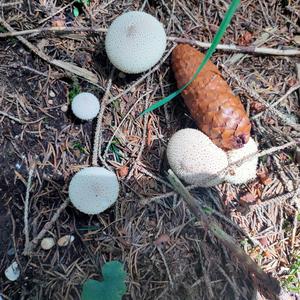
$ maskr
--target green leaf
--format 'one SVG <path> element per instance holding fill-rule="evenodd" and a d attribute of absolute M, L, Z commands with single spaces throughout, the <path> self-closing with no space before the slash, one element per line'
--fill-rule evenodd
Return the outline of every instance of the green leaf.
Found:
<path fill-rule="evenodd" d="M 79 10 L 75 5 L 73 8 L 73 14 L 76 18 L 79 14 Z"/>
<path fill-rule="evenodd" d="M 123 264 L 117 261 L 112 261 L 105 264 L 102 269 L 103 278 L 104 278 L 102 282 L 96 280 L 90 279 L 85 282 L 83 286 L 83 292 L 82 290 L 81 300 L 121 300 L 126 291 L 126 286 L 125 281 L 126 277 L 126 273 L 123 268 Z"/>
<path fill-rule="evenodd" d="M 203 60 L 197 69 L 195 73 L 191 79 L 184 85 L 182 87 L 165 98 L 159 101 L 151 106 L 140 114 L 140 116 L 141 116 L 154 110 L 170 101 L 178 95 L 188 86 L 192 83 L 192 82 L 197 76 L 203 68 L 214 52 L 216 48 L 223 36 L 236 10 L 240 2 L 240 0 L 233 0 L 230 5 L 226 13 L 218 31 L 215 36 L 210 47 L 206 53 L 206 54 Z"/>

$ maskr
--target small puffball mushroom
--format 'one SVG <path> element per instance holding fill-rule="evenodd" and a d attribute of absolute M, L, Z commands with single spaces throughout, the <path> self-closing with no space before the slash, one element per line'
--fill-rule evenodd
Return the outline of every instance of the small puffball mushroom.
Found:
<path fill-rule="evenodd" d="M 4 272 L 7 279 L 11 281 L 15 281 L 19 278 L 20 274 L 20 269 L 18 264 L 15 260 L 5 271 L 6 272 Z"/>
<path fill-rule="evenodd" d="M 97 214 L 102 212 L 111 206 L 117 199 L 119 192 L 119 185 L 116 174 L 102 167 L 87 167 L 75 174 L 70 183 L 69 188 L 69 196 L 71 201 L 76 208 L 82 212 L 88 214 Z"/>
<path fill-rule="evenodd" d="M 108 58 L 115 67 L 125 73 L 134 74 L 146 71 L 156 64 L 161 59 L 166 47 L 166 34 L 162 24 L 153 16 L 144 12 L 138 11 L 132 11 L 123 14 L 115 19 L 109 27 L 106 35 L 105 46 Z"/>
<path fill-rule="evenodd" d="M 73 242 L 75 238 L 73 235 L 64 235 L 66 236 L 62 236 L 57 242 L 58 246 L 63 247 L 67 246 Z"/>
<path fill-rule="evenodd" d="M 256 173 L 258 161 L 257 156 L 246 161 L 239 166 L 232 166 L 229 171 L 225 178 L 226 181 L 233 184 L 241 184 L 246 183 L 256 177 Z M 248 156 L 257 152 L 258 151 L 258 147 L 254 139 L 250 137 L 249 142 L 241 148 L 229 151 L 227 153 L 229 165 L 234 163 Z"/>
<path fill-rule="evenodd" d="M 41 248 L 44 250 L 48 250 L 52 248 L 55 244 L 55 243 L 54 239 L 50 237 L 45 237 L 47 238 L 43 238 L 41 242 Z"/>
<path fill-rule="evenodd" d="M 99 112 L 100 108 L 99 99 L 98 101 L 97 97 L 92 94 L 87 92 L 83 92 L 75 96 L 72 101 L 71 106 L 72 111 L 76 117 L 82 120 L 90 120 L 96 117 Z"/>
<path fill-rule="evenodd" d="M 167 156 L 170 167 L 179 178 L 183 179 L 186 183 L 199 185 L 204 187 L 213 186 L 222 182 L 224 178 L 223 170 L 228 166 L 228 163 L 226 153 L 215 145 L 205 134 L 198 130 L 189 128 L 180 130 L 173 135 L 170 140 L 167 147 Z"/>

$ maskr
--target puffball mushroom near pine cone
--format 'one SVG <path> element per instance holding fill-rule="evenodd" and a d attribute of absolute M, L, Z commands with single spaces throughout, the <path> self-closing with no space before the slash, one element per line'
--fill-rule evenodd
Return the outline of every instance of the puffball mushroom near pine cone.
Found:
<path fill-rule="evenodd" d="M 123 14 L 116 18 L 109 27 L 106 35 L 105 46 L 108 58 L 115 67 L 125 73 L 134 74 L 146 71 L 156 64 L 161 59 L 166 47 L 166 35 L 162 24 L 154 17 L 144 12 L 138 11 L 132 11 Z"/>
<path fill-rule="evenodd" d="M 98 98 L 92 94 L 87 92 L 82 92 L 84 93 L 80 93 L 74 97 L 71 104 L 71 108 L 74 115 L 78 118 L 82 120 L 90 120 L 94 118 L 98 115 L 100 108 L 100 106 Z"/>
<path fill-rule="evenodd" d="M 230 167 L 229 171 L 225 177 L 226 181 L 233 184 L 241 184 L 246 183 L 251 180 L 255 179 L 258 161 L 258 157 L 254 157 L 249 159 L 244 162 L 239 166 L 234 166 Z M 254 139 L 250 137 L 249 141 L 242 148 L 233 150 L 227 152 L 227 154 L 229 165 L 237 162 L 242 159 L 246 158 L 248 156 L 257 152 L 258 148 L 257 144 Z"/>
<path fill-rule="evenodd" d="M 196 184 L 204 187 L 213 186 L 224 181 L 224 175 L 221 171 L 227 168 L 228 162 L 226 153 L 215 145 L 205 134 L 198 130 L 189 128 L 180 130 L 173 135 L 170 140 L 167 147 L 167 157 L 170 167 L 179 178 L 190 184 Z"/>
<path fill-rule="evenodd" d="M 113 172 L 106 169 L 102 167 L 87 167 L 75 174 L 71 181 L 69 185 L 69 194 L 70 200 L 75 207 L 80 211 L 87 214 L 97 214 L 102 212 L 108 208 L 115 203 L 118 197 L 119 191 L 119 184 L 116 176 Z"/>

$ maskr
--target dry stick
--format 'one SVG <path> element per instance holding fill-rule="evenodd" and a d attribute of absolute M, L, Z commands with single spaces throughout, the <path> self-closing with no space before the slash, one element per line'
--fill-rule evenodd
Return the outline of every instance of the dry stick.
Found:
<path fill-rule="evenodd" d="M 25 35 L 34 34 L 39 34 L 45 32 L 60 33 L 81 32 L 105 33 L 107 30 L 106 28 L 98 27 L 43 27 L 41 28 L 31 29 L 19 31 L 0 33 L 0 38 L 13 37 Z"/>
<path fill-rule="evenodd" d="M 23 255 L 30 255 L 33 250 L 38 243 L 52 227 L 53 225 L 58 219 L 60 215 L 65 209 L 68 205 L 70 200 L 68 199 L 66 199 L 57 210 L 53 216 L 52 217 L 50 221 L 45 224 L 43 228 L 35 238 L 30 242 L 29 243 L 28 248 L 23 251 Z"/>
<path fill-rule="evenodd" d="M 29 209 L 29 201 L 30 191 L 32 183 L 32 178 L 34 170 L 34 166 L 32 166 L 29 171 L 27 184 L 26 189 L 25 201 L 24 208 L 24 226 L 25 242 L 25 246 L 24 250 L 25 252 L 27 248 L 28 250 L 29 244 L 29 227 L 28 223 Z"/>
<path fill-rule="evenodd" d="M 250 276 L 254 276 L 261 288 L 261 292 L 268 298 L 271 294 L 274 298 L 271 299 L 278 299 L 278 295 L 280 292 L 280 286 L 277 280 L 271 277 L 262 270 L 256 263 L 252 261 L 250 257 L 242 250 L 234 239 L 220 228 L 218 224 L 211 218 L 207 216 L 204 212 L 199 206 L 197 201 L 189 192 L 181 182 L 170 169 L 168 172 L 168 178 L 173 187 L 176 192 L 180 194 L 185 201 L 188 207 L 202 225 L 203 227 L 208 228 L 215 237 L 229 250 L 233 257 L 237 258 L 245 269 L 249 272 Z"/>
<path fill-rule="evenodd" d="M 287 91 L 285 95 L 284 95 L 276 101 L 268 106 L 267 109 L 259 113 L 252 117 L 253 120 L 257 119 L 270 109 L 274 108 L 276 106 L 281 102 L 287 98 L 292 93 L 300 88 L 300 84 L 296 84 Z"/>
<path fill-rule="evenodd" d="M 276 30 L 277 29 L 273 28 L 271 30 L 264 32 L 261 35 L 252 45 L 254 47 L 259 47 L 261 46 L 270 38 L 271 34 L 275 32 Z M 225 64 L 228 65 L 233 65 L 238 62 L 240 63 L 247 55 L 246 53 L 237 53 L 233 55 L 231 55 L 233 56 L 226 60 Z"/>
<path fill-rule="evenodd" d="M 113 67 L 108 81 L 106 90 L 101 102 L 100 111 L 97 118 L 97 122 L 94 140 L 93 150 L 92 163 L 93 167 L 98 165 L 97 160 L 98 162 L 98 155 L 101 156 L 102 133 L 101 128 L 103 116 L 103 115 L 107 105 L 110 89 L 112 84 L 112 80 L 115 68 Z"/>
<path fill-rule="evenodd" d="M 172 287 L 174 287 L 174 282 L 172 278 L 170 270 L 167 263 L 164 255 L 162 250 L 160 246 L 158 246 L 156 247 L 164 263 L 169 279 L 171 286 Z"/>
<path fill-rule="evenodd" d="M 42 59 L 49 63 L 50 64 L 63 69 L 80 77 L 88 81 L 98 87 L 100 87 L 98 84 L 98 79 L 96 75 L 90 71 L 86 69 L 77 66 L 71 63 L 65 62 L 59 60 L 53 59 L 40 50 L 24 38 L 20 36 L 16 36 L 16 38 L 33 52 Z M 15 32 L 13 28 L 4 20 L 0 17 L 0 22 L 7 30 L 11 32 Z"/>
<path fill-rule="evenodd" d="M 0 111 L 0 115 L 2 115 L 15 121 L 21 124 L 24 124 L 25 122 L 17 118 L 6 113 L 7 112 Z"/>
<path fill-rule="evenodd" d="M 2 8 L 6 7 L 15 6 L 21 4 L 23 4 L 23 1 L 15 1 L 17 2 L 5 3 L 0 3 L 0 7 Z"/>
<path fill-rule="evenodd" d="M 232 45 L 223 44 L 219 44 L 216 48 L 216 49 L 221 50 L 235 52 L 249 53 L 256 54 L 274 55 L 277 56 L 300 56 L 300 50 L 294 49 L 284 49 L 286 50 L 268 48 L 264 47 L 252 47 L 250 46 L 248 47 Z M 198 46 L 206 49 L 210 48 L 211 44 L 212 43 L 201 42 L 184 38 L 172 37 L 168 37 L 167 39 L 174 42 L 179 43 L 186 43 Z"/>
<path fill-rule="evenodd" d="M 247 46 L 249 47 L 242 46 L 223 44 L 219 44 L 216 49 L 221 50 L 233 52 L 270 55 L 281 56 L 300 56 L 300 50 L 294 49 L 274 49 L 265 47 L 261 47 Z M 45 28 L 39 28 L 21 31 L 14 31 L 6 33 L 0 33 L 0 38 L 17 36 L 31 34 L 35 33 L 38 34 L 44 32 L 64 33 L 73 32 L 85 32 L 102 33 L 107 32 L 107 28 L 95 27 L 47 27 Z M 186 43 L 198 46 L 207 49 L 211 47 L 211 43 L 197 41 L 184 38 L 172 37 L 167 37 L 168 40 L 173 42 L 180 43 Z"/>
<path fill-rule="evenodd" d="M 42 28 L 38 28 L 20 31 L 10 30 L 6 33 L 0 33 L 0 38 L 18 36 L 23 35 L 34 34 L 34 33 L 38 34 L 44 32 L 64 33 L 73 32 L 84 32 L 103 33 L 107 32 L 107 28 L 97 27 L 46 27 Z M 300 50 L 294 49 L 274 49 L 265 47 L 261 47 L 249 46 L 248 47 L 242 46 L 223 44 L 219 44 L 216 49 L 221 50 L 233 52 L 237 52 L 246 53 L 271 55 L 280 56 L 300 56 Z M 186 43 L 198 46 L 206 49 L 210 48 L 211 44 L 212 43 L 202 42 L 185 38 L 181 38 L 177 37 L 169 36 L 167 40 L 178 43 Z"/>

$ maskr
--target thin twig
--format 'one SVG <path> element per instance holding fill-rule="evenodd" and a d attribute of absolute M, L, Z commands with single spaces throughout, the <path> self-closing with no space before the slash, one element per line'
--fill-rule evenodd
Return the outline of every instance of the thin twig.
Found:
<path fill-rule="evenodd" d="M 239 83 L 239 86 L 244 90 L 252 97 L 270 109 L 270 111 L 277 115 L 282 121 L 293 128 L 298 131 L 300 130 L 300 126 L 288 118 L 282 113 L 275 108 L 273 107 L 266 101 L 255 91 L 248 86 L 245 82 L 245 81 L 240 79 L 237 75 L 230 71 L 224 64 L 220 64 L 220 65 L 229 76 Z M 253 119 L 253 118 L 254 117 L 250 118 Z"/>
<path fill-rule="evenodd" d="M 15 1 L 17 2 L 2 3 L 0 3 L 0 7 L 2 8 L 6 7 L 15 6 L 22 4 L 23 4 L 23 1 Z"/>
<path fill-rule="evenodd" d="M 11 119 L 12 120 L 17 122 L 21 124 L 24 124 L 25 122 L 11 115 L 6 113 L 7 112 L 0 111 L 0 115 L 2 115 L 6 117 Z"/>
<path fill-rule="evenodd" d="M 188 207 L 191 212 L 205 228 L 206 228 L 228 249 L 235 258 L 239 260 L 241 266 L 244 267 L 247 272 L 256 278 L 258 284 L 259 284 L 261 292 L 268 297 L 272 295 L 272 299 L 278 299 L 278 295 L 280 292 L 280 286 L 278 282 L 275 278 L 271 277 L 262 270 L 242 249 L 233 238 L 224 231 L 222 229 L 219 225 L 200 208 L 196 200 L 189 192 L 173 172 L 170 169 L 168 172 L 168 178 L 174 189 L 185 201 Z"/>
<path fill-rule="evenodd" d="M 256 54 L 270 55 L 281 56 L 300 56 L 300 50 L 296 49 L 275 49 L 264 47 L 246 46 L 242 46 L 223 44 L 219 44 L 215 49 L 233 52 L 247 53 Z M 47 27 L 45 28 L 38 28 L 20 31 L 16 31 L 4 33 L 0 33 L 0 38 L 10 37 L 23 35 L 34 34 L 39 34 L 43 32 L 63 33 L 74 32 L 84 32 L 103 33 L 107 32 L 107 28 L 99 27 Z M 170 41 L 178 43 L 186 43 L 198 46 L 199 47 L 207 49 L 210 48 L 211 44 L 212 43 L 202 42 L 195 40 L 190 39 L 171 36 L 166 37 Z"/>
<path fill-rule="evenodd" d="M 264 201 L 250 206 L 250 210 L 251 212 L 258 209 L 262 208 L 269 205 L 276 204 L 281 204 L 285 202 L 287 200 L 291 198 L 297 196 L 298 198 L 300 191 L 300 187 L 295 190 L 287 193 Z"/>
<path fill-rule="evenodd" d="M 115 68 L 113 67 L 108 81 L 106 90 L 101 102 L 100 111 L 97 118 L 97 122 L 94 140 L 93 150 L 92 163 L 93 166 L 97 166 L 98 156 L 102 156 L 101 155 L 102 133 L 101 128 L 103 116 L 105 110 L 107 105 L 110 89 L 112 84 L 112 80 Z"/>
<path fill-rule="evenodd" d="M 300 54 L 300 50 L 296 49 L 284 49 L 286 50 L 268 48 L 264 47 L 258 47 L 248 46 L 248 47 L 232 45 L 223 44 L 219 44 L 215 49 L 233 52 L 249 53 L 254 54 L 272 55 L 277 56 L 299 56 Z M 172 37 L 168 37 L 167 39 L 174 42 L 179 43 L 186 43 L 201 47 L 206 49 L 210 48 L 211 44 L 211 43 L 202 42 L 194 40 L 184 38 Z"/>
<path fill-rule="evenodd" d="M 171 286 L 172 288 L 174 285 L 174 284 L 171 274 L 170 270 L 168 266 L 164 255 L 162 249 L 158 246 L 156 247 L 163 261 L 166 268 L 166 269 L 169 279 Z"/>
<path fill-rule="evenodd" d="M 107 32 L 107 28 L 97 27 L 41 27 L 43 28 L 38 28 L 19 31 L 0 33 L 0 38 L 14 37 L 19 36 L 33 34 L 39 34 L 48 32 L 55 33 L 62 33 L 62 34 L 66 33 L 75 32 L 88 32 L 99 33 L 103 33 Z"/>
<path fill-rule="evenodd" d="M 116 129 L 114 130 L 113 134 L 108 143 L 104 152 L 103 159 L 106 159 L 108 152 L 110 148 L 112 142 L 116 134 L 129 115 L 135 107 L 139 102 L 142 99 L 149 94 L 153 92 L 152 91 L 151 89 L 150 91 L 148 91 L 137 99 L 136 101 L 130 108 L 126 114 L 118 125 Z"/>
<path fill-rule="evenodd" d="M 43 228 L 39 233 L 33 240 L 29 242 L 27 249 L 24 250 L 23 255 L 30 256 L 33 250 L 39 242 L 52 227 L 56 221 L 57 221 L 61 214 L 65 209 L 68 205 L 70 200 L 68 199 L 66 199 L 57 210 L 53 216 L 52 216 L 51 220 L 46 223 Z"/>
<path fill-rule="evenodd" d="M 47 55 L 23 37 L 19 36 L 16 36 L 16 38 L 38 56 L 50 64 L 63 69 L 68 72 L 72 73 L 88 81 L 98 87 L 101 87 L 97 84 L 99 83 L 97 76 L 95 74 L 88 70 L 77 66 L 71 63 L 53 59 Z M 0 18 L 0 23 L 10 32 L 15 32 L 14 30 L 4 19 Z"/>
<path fill-rule="evenodd" d="M 39 21 L 38 24 L 41 24 L 45 22 L 53 17 L 58 14 L 65 10 L 67 8 L 73 5 L 76 1 L 77 0 L 74 0 L 56 11 L 51 15 Z"/>
<path fill-rule="evenodd" d="M 287 91 L 285 95 L 284 95 L 276 101 L 268 106 L 267 109 L 259 113 L 252 117 L 253 121 L 254 120 L 258 118 L 268 111 L 268 110 L 273 108 L 283 101 L 284 100 L 291 94 L 295 91 L 299 89 L 300 88 L 300 84 L 296 84 Z"/>
<path fill-rule="evenodd" d="M 145 114 L 144 116 L 143 131 L 141 145 L 135 161 L 126 179 L 128 181 L 131 177 L 136 167 L 140 161 L 141 157 L 145 147 L 146 143 L 147 126 L 148 122 L 148 114 Z M 152 96 L 148 94 L 146 97 L 145 104 L 145 110 L 148 106 L 149 100 L 151 97 Z M 155 94 L 158 88 L 158 85 L 153 92 L 152 95 L 156 95 Z M 149 86 L 150 78 L 147 82 L 147 90 Z"/>
<path fill-rule="evenodd" d="M 29 201 L 30 193 L 32 182 L 32 178 L 34 170 L 34 166 L 32 166 L 29 171 L 27 184 L 26 189 L 25 201 L 24 206 L 24 225 L 25 243 L 24 252 L 28 249 L 29 245 L 29 227 L 28 223 L 29 209 Z"/>

